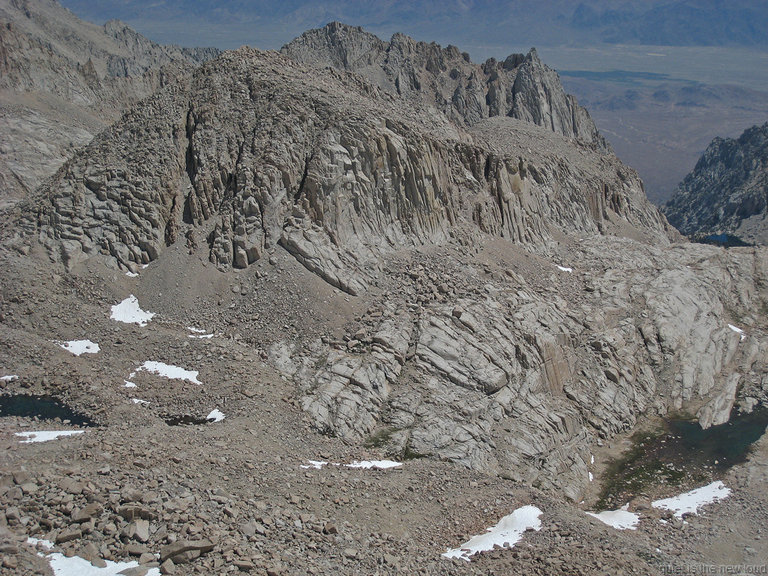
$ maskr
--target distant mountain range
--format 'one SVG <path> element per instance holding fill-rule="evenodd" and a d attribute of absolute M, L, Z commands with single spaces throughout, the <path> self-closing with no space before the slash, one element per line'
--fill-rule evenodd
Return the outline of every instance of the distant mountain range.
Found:
<path fill-rule="evenodd" d="M 652 0 L 641 2 L 599 0 L 534 2 L 529 0 L 478 0 L 361 2 L 350 0 L 309 2 L 302 0 L 244 2 L 239 0 L 189 2 L 180 0 L 127 0 L 122 2 L 96 3 L 85 0 L 65 0 L 63 4 L 85 19 L 98 21 L 119 17 L 158 40 L 151 32 L 165 30 L 165 41 L 191 45 L 215 45 L 225 49 L 247 44 L 265 48 L 275 48 L 308 28 L 339 20 L 361 25 L 380 35 L 389 35 L 399 30 L 421 39 L 458 43 L 466 48 L 477 44 L 480 37 L 485 44 L 519 45 L 620 43 L 683 46 L 768 46 L 768 13 L 762 0 Z M 224 28 L 229 35 L 219 35 Z"/>
<path fill-rule="evenodd" d="M 768 13 L 765 2 L 757 0 L 727 1 L 717 0 L 696 0 L 621 2 L 598 1 L 582 2 L 577 5 L 569 21 L 569 25 L 574 32 L 587 32 L 594 34 L 594 38 L 607 43 L 683 46 L 768 46 Z"/>

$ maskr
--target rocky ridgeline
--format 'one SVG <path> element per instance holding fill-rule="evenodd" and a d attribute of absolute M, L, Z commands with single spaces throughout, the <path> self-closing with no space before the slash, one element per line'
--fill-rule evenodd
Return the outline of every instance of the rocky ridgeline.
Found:
<path fill-rule="evenodd" d="M 101 106 L 112 113 L 116 103 L 126 107 L 155 90 L 162 82 L 162 68 L 167 65 L 197 65 L 219 54 L 217 49 L 189 49 L 172 46 L 162 46 L 145 38 L 123 23 L 115 20 L 100 26 L 82 22 L 55 1 L 35 2 L 19 2 L 4 0 L 0 5 L 0 15 L 3 21 L 2 48 L 2 79 L 0 87 L 20 92 L 32 92 L 39 91 L 90 106 Z"/>
<path fill-rule="evenodd" d="M 334 22 L 320 29 L 310 30 L 283 47 L 281 51 L 296 61 L 316 67 L 331 67 L 360 74 L 375 85 L 408 101 L 418 101 L 438 109 L 455 122 L 473 124 L 492 116 L 506 116 L 530 122 L 605 151 L 609 148 L 586 110 L 579 105 L 573 96 L 565 93 L 556 72 L 542 63 L 534 48 L 526 55 L 513 53 L 501 63 L 492 58 L 480 65 L 471 62 L 469 55 L 452 46 L 444 48 L 434 43 L 418 42 L 398 32 L 388 43 L 360 28 Z"/>
<path fill-rule="evenodd" d="M 269 320 L 266 331 L 277 341 L 267 356 L 300 390 L 299 402 L 316 428 L 354 442 L 382 445 L 395 454 L 444 458 L 522 482 L 560 489 L 577 501 L 587 490 L 591 447 L 635 427 L 640 417 L 677 411 L 698 416 L 704 426 L 727 420 L 734 405 L 752 405 L 766 395 L 766 348 L 760 319 L 751 313 L 768 302 L 764 253 L 754 250 L 724 252 L 710 247 L 673 244 L 676 235 L 645 197 L 638 176 L 605 150 L 532 122 L 503 115 L 459 121 L 420 97 L 403 96 L 359 74 L 329 67 L 322 74 L 281 54 L 242 48 L 198 68 L 191 78 L 180 78 L 130 112 L 71 161 L 21 211 L 21 224 L 28 235 L 11 241 L 23 252 L 38 238 L 53 259 L 73 270 L 96 255 L 109 265 L 133 271 L 151 261 L 182 257 L 181 242 L 194 254 L 198 245 L 221 271 L 254 267 L 260 281 L 285 254 L 339 290 L 369 303 L 368 312 L 346 327 L 346 339 L 279 334 L 290 323 L 267 307 L 241 301 Z M 516 94 L 541 109 L 553 92 L 530 90 Z M 276 287 L 265 285 L 253 302 L 274 300 Z M 291 322 L 309 325 L 306 308 L 296 310 Z M 728 324 L 740 324 L 749 332 L 744 341 Z M 253 314 L 242 312 L 242 332 Z"/>
<path fill-rule="evenodd" d="M 111 21 L 102 26 L 82 22 L 54 0 L 32 2 L 5 0 L 0 3 L 0 101 L 3 107 L 0 117 L 4 143 L 0 156 L 0 182 L 4 183 L 0 204 L 11 204 L 29 194 L 46 178 L 50 176 L 80 147 L 88 143 L 93 136 L 118 118 L 129 107 L 195 66 L 219 54 L 217 49 L 188 49 L 157 44 L 138 34 L 121 22 Z"/>
<path fill-rule="evenodd" d="M 364 289 L 377 257 L 388 249 L 446 241 L 449 237 L 481 231 L 524 243 L 543 245 L 551 238 L 551 226 L 576 234 L 598 233 L 610 224 L 635 226 L 639 231 L 666 243 L 666 224 L 644 197 L 638 177 L 611 155 L 602 155 L 531 124 L 504 117 L 489 119 L 469 128 L 459 128 L 446 117 L 389 95 L 357 76 L 333 71 L 319 79 L 315 72 L 276 54 L 241 48 L 197 70 L 190 84 L 181 82 L 161 92 L 110 129 L 73 161 L 42 191 L 37 223 L 53 255 L 69 265 L 90 254 L 104 251 L 128 268 L 154 260 L 164 247 L 188 233 L 208 238 L 211 260 L 223 268 L 249 266 L 277 243 L 330 283 L 354 295 Z"/>
<path fill-rule="evenodd" d="M 764 244 L 768 243 L 768 227 L 765 222 L 768 209 L 768 123 L 747 129 L 738 139 L 714 138 L 691 173 L 687 175 L 663 210 L 671 223 L 686 235 L 703 236 L 727 234 L 735 236 L 746 242 Z"/>

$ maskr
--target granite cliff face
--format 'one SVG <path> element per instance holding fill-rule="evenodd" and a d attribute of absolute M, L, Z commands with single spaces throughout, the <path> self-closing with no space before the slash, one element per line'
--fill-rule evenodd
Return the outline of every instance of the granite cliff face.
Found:
<path fill-rule="evenodd" d="M 686 235 L 702 236 L 728 234 L 750 243 L 768 244 L 768 135 L 768 123 L 747 129 L 738 139 L 728 139 L 716 138 L 708 147 L 694 169 L 680 184 L 673 197 L 663 209 L 670 222 Z"/>
<path fill-rule="evenodd" d="M 706 246 L 671 245 L 677 235 L 645 197 L 636 174 L 602 149 L 531 122 L 499 114 L 468 121 L 419 97 L 395 93 L 356 74 L 330 67 L 322 75 L 284 55 L 244 48 L 199 67 L 191 77 L 179 77 L 96 138 L 20 209 L 20 223 L 28 235 L 10 241 L 22 250 L 34 235 L 53 259 L 74 271 L 95 258 L 133 273 L 185 245 L 191 254 L 201 252 L 221 271 L 256 268 L 259 276 L 282 253 L 325 282 L 368 305 L 365 314 L 347 320 L 344 339 L 308 333 L 295 338 L 276 331 L 263 353 L 293 383 L 313 427 L 351 442 L 382 441 L 390 452 L 427 455 L 545 487 L 558 487 L 575 500 L 587 489 L 591 446 L 633 428 L 641 418 L 675 411 L 697 415 L 703 427 L 729 420 L 733 405 L 764 398 L 765 343 L 756 331 L 744 341 L 728 326 L 737 314 L 753 328 L 759 321 L 742 313 L 761 306 L 768 285 L 762 252 L 724 253 Z M 249 313 L 243 312 L 242 330 L 247 331 Z"/>
<path fill-rule="evenodd" d="M 278 55 L 245 49 L 225 55 L 147 101 L 94 141 L 87 151 L 68 164 L 45 190 L 37 222 L 54 255 L 70 265 L 89 254 L 105 252 L 129 269 L 155 259 L 165 245 L 175 243 L 180 227 L 203 228 L 213 262 L 223 268 L 248 266 L 279 243 L 327 281 L 355 295 L 364 288 L 368 274 L 366 262 L 399 247 L 445 242 L 450 237 L 482 232 L 532 245 L 547 245 L 554 228 L 577 235 L 605 232 L 612 226 L 633 227 L 637 233 L 666 243 L 666 223 L 644 197 L 638 177 L 614 157 L 599 154 L 525 122 L 503 117 L 490 118 L 469 128 L 458 128 L 447 117 L 412 104 L 403 110 L 403 101 L 352 75 L 332 71 L 318 82 L 313 71 Z"/>
<path fill-rule="evenodd" d="M 106 560 L 138 559 L 137 574 L 158 566 L 162 572 L 361 573 L 456 575 L 499 573 L 650 574 L 703 562 L 720 563 L 722 549 L 744 550 L 733 562 L 764 562 L 755 540 L 764 526 L 768 477 L 765 437 L 747 464 L 724 472 L 713 460 L 689 466 L 687 455 L 672 463 L 685 486 L 660 482 L 612 497 L 640 514 L 639 530 L 622 534 L 586 515 L 610 481 L 615 459 L 635 432 L 658 428 L 669 415 L 694 417 L 704 429 L 768 404 L 768 252 L 762 246 L 726 249 L 685 242 L 647 200 L 637 175 L 598 143 L 531 113 L 549 108 L 556 78 L 530 56 L 512 64 L 504 87 L 530 73 L 530 85 L 549 88 L 515 92 L 506 113 L 483 112 L 481 103 L 496 80 L 468 62 L 464 72 L 481 82 L 477 117 L 419 88 L 407 89 L 396 73 L 366 74 L 294 60 L 283 54 L 242 48 L 185 73 L 165 76 L 161 87 L 96 136 L 29 197 L 0 213 L 0 401 L 20 396 L 35 407 L 52 395 L 99 425 L 74 431 L 70 418 L 46 422 L 45 415 L 0 417 L 0 543 L 3 567 L 25 576 L 47 572 L 48 559 L 29 537 L 55 541 L 56 552 L 104 566 Z M 528 503 L 541 507 L 542 527 L 513 550 L 495 549 L 466 563 L 440 554 Z M 703 478 L 726 481 L 735 492 L 715 513 L 681 519 L 652 507 L 647 501 L 700 486 Z M 417 63 L 425 52 L 448 53 L 398 37 L 397 43 L 414 49 L 396 68 L 454 94 L 451 76 Z M 20 445 L 15 433 L 45 424 L 80 433 L 48 444 Z M 371 41 L 358 51 L 329 44 L 328 51 L 352 62 L 392 49 L 355 29 L 331 26 Z M 400 460 L 396 470 L 363 470 L 386 456 Z M 142 43 L 125 30 L 125 43 L 143 54 Z M 125 311 L 140 304 L 144 322 Z"/>
<path fill-rule="evenodd" d="M 416 101 L 436 108 L 452 120 L 472 125 L 488 117 L 507 116 L 536 124 L 557 133 L 592 145 L 598 150 L 607 150 L 608 145 L 597 130 L 587 111 L 578 105 L 574 97 L 564 92 L 557 73 L 541 63 L 534 48 L 526 55 L 513 53 L 502 62 L 491 59 L 480 65 L 471 62 L 468 55 L 454 46 L 443 48 L 434 43 L 417 42 L 402 34 L 396 34 L 387 43 L 360 28 L 334 22 L 321 29 L 308 31 L 282 48 L 281 52 L 296 61 L 316 67 L 331 67 L 360 74 L 375 85 L 408 101 Z"/>
<path fill-rule="evenodd" d="M 215 49 L 185 49 L 161 46 L 148 40 L 120 22 L 111 21 L 102 26 L 82 22 L 54 0 L 35 1 L 3 0 L 0 4 L 0 126 L 5 137 L 0 152 L 0 179 L 4 184 L 0 200 L 0 205 L 12 204 L 36 188 L 43 179 L 52 175 L 75 150 L 89 142 L 93 136 L 118 118 L 129 107 L 196 65 L 219 54 Z"/>

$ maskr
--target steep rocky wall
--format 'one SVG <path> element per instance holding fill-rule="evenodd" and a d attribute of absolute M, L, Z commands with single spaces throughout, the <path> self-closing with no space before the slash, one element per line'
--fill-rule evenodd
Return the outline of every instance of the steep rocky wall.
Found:
<path fill-rule="evenodd" d="M 366 286 L 366 263 L 392 247 L 442 242 L 465 229 L 475 230 L 543 247 L 554 228 L 571 234 L 599 234 L 608 222 L 622 222 L 661 242 L 667 242 L 664 219 L 643 199 L 639 179 L 616 160 L 570 144 L 561 137 L 524 122 L 502 117 L 464 132 L 417 109 L 403 111 L 395 100 L 360 79 L 338 72 L 316 81 L 312 72 L 278 55 L 243 48 L 199 69 L 189 85 L 179 81 L 130 114 L 96 141 L 85 153 L 67 165 L 41 196 L 39 228 L 53 255 L 70 265 L 88 254 L 103 251 L 128 268 L 155 258 L 165 245 L 176 241 L 184 230 L 200 228 L 209 241 L 211 260 L 221 267 L 246 267 L 278 243 L 325 280 L 354 294 Z"/>
<path fill-rule="evenodd" d="M 488 117 L 507 116 L 536 124 L 563 136 L 593 145 L 596 149 L 605 151 L 609 148 L 585 109 L 578 105 L 574 97 L 564 92 L 557 73 L 542 63 L 534 48 L 526 55 L 513 53 L 502 62 L 491 59 L 480 65 L 471 62 L 468 54 L 462 53 L 454 46 L 443 48 L 434 43 L 418 42 L 402 34 L 395 34 L 388 43 L 361 29 L 335 22 L 320 29 L 310 30 L 283 47 L 281 51 L 295 61 L 320 68 L 331 67 L 360 74 L 374 84 L 406 101 L 417 101 L 429 106 L 434 106 L 453 121 L 472 125 Z"/>
<path fill-rule="evenodd" d="M 0 158 L 0 177 L 5 184 L 0 191 L 0 205 L 12 205 L 35 189 L 80 148 L 90 142 L 94 135 L 116 120 L 131 106 L 218 53 L 217 49 L 184 49 L 172 46 L 161 46 L 140 35 L 122 23 L 115 21 L 99 26 L 81 21 L 57 2 L 49 0 L 22 2 L 2 0 L 0 4 L 0 130 L 4 137 Z"/>
<path fill-rule="evenodd" d="M 38 196 L 21 204 L 19 208 L 24 225 L 40 232 L 39 238 L 49 250 L 52 257 L 70 267 L 92 254 L 100 253 L 109 254 L 130 269 L 156 258 L 172 228 L 179 202 L 185 191 L 179 175 L 184 174 L 186 145 L 183 123 L 187 110 L 186 88 L 181 82 L 151 98 L 141 110 L 127 114 L 115 129 L 100 134 L 87 148 L 87 153 L 66 164 Z"/>
<path fill-rule="evenodd" d="M 593 446 L 635 428 L 640 419 L 672 413 L 697 417 L 703 428 L 728 421 L 733 407 L 768 395 L 763 373 L 768 365 L 768 345 L 754 319 L 740 312 L 760 307 L 767 297 L 764 251 L 726 252 L 705 246 L 681 245 L 670 251 L 631 242 L 596 237 L 583 243 L 573 273 L 557 270 L 554 263 L 539 281 L 529 270 L 484 273 L 460 258 L 431 256 L 394 280 L 385 300 L 370 309 L 351 330 L 345 342 L 320 344 L 297 351 L 289 361 L 276 345 L 269 356 L 303 391 L 302 405 L 319 429 L 348 439 L 384 444 L 391 452 L 443 458 L 528 483 L 562 489 L 571 498 L 580 500 L 589 482 Z M 728 326 L 737 321 L 745 331 L 744 336 Z"/>
<path fill-rule="evenodd" d="M 768 211 L 768 123 L 747 129 L 738 139 L 715 138 L 709 145 L 692 172 L 687 175 L 663 210 L 673 224 L 687 235 L 732 234 L 750 243 L 768 244 L 768 227 L 765 222 Z"/>

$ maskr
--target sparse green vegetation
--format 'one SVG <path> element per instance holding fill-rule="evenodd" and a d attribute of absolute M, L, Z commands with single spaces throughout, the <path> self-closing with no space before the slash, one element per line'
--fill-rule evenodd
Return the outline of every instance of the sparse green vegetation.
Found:
<path fill-rule="evenodd" d="M 426 457 L 427 456 L 412 449 L 409 443 L 407 443 L 403 450 L 401 457 L 402 461 L 406 461 L 418 459 Z"/>
<path fill-rule="evenodd" d="M 388 428 L 383 428 L 376 431 L 367 438 L 363 443 L 365 448 L 380 448 L 386 446 L 395 430 Z"/>
<path fill-rule="evenodd" d="M 665 480 L 671 483 L 679 482 L 680 478 L 676 470 L 667 468 L 659 459 L 646 460 L 649 447 L 659 441 L 664 435 L 663 429 L 650 432 L 638 432 L 632 436 L 633 446 L 624 456 L 613 461 L 609 464 L 604 475 L 603 486 L 596 506 L 598 510 L 604 510 L 610 508 L 620 497 L 639 492 L 652 482 L 661 482 Z"/>
<path fill-rule="evenodd" d="M 660 485 L 673 486 L 706 482 L 718 477 L 719 472 L 746 458 L 751 444 L 763 435 L 768 419 L 768 411 L 760 408 L 748 414 L 734 416 L 728 423 L 703 430 L 692 416 L 683 412 L 668 417 L 664 423 L 664 427 L 648 432 L 637 433 L 631 437 L 632 447 L 621 457 L 609 463 L 602 479 L 602 488 L 596 506 L 599 510 L 611 509 L 624 504 L 638 494 Z"/>

